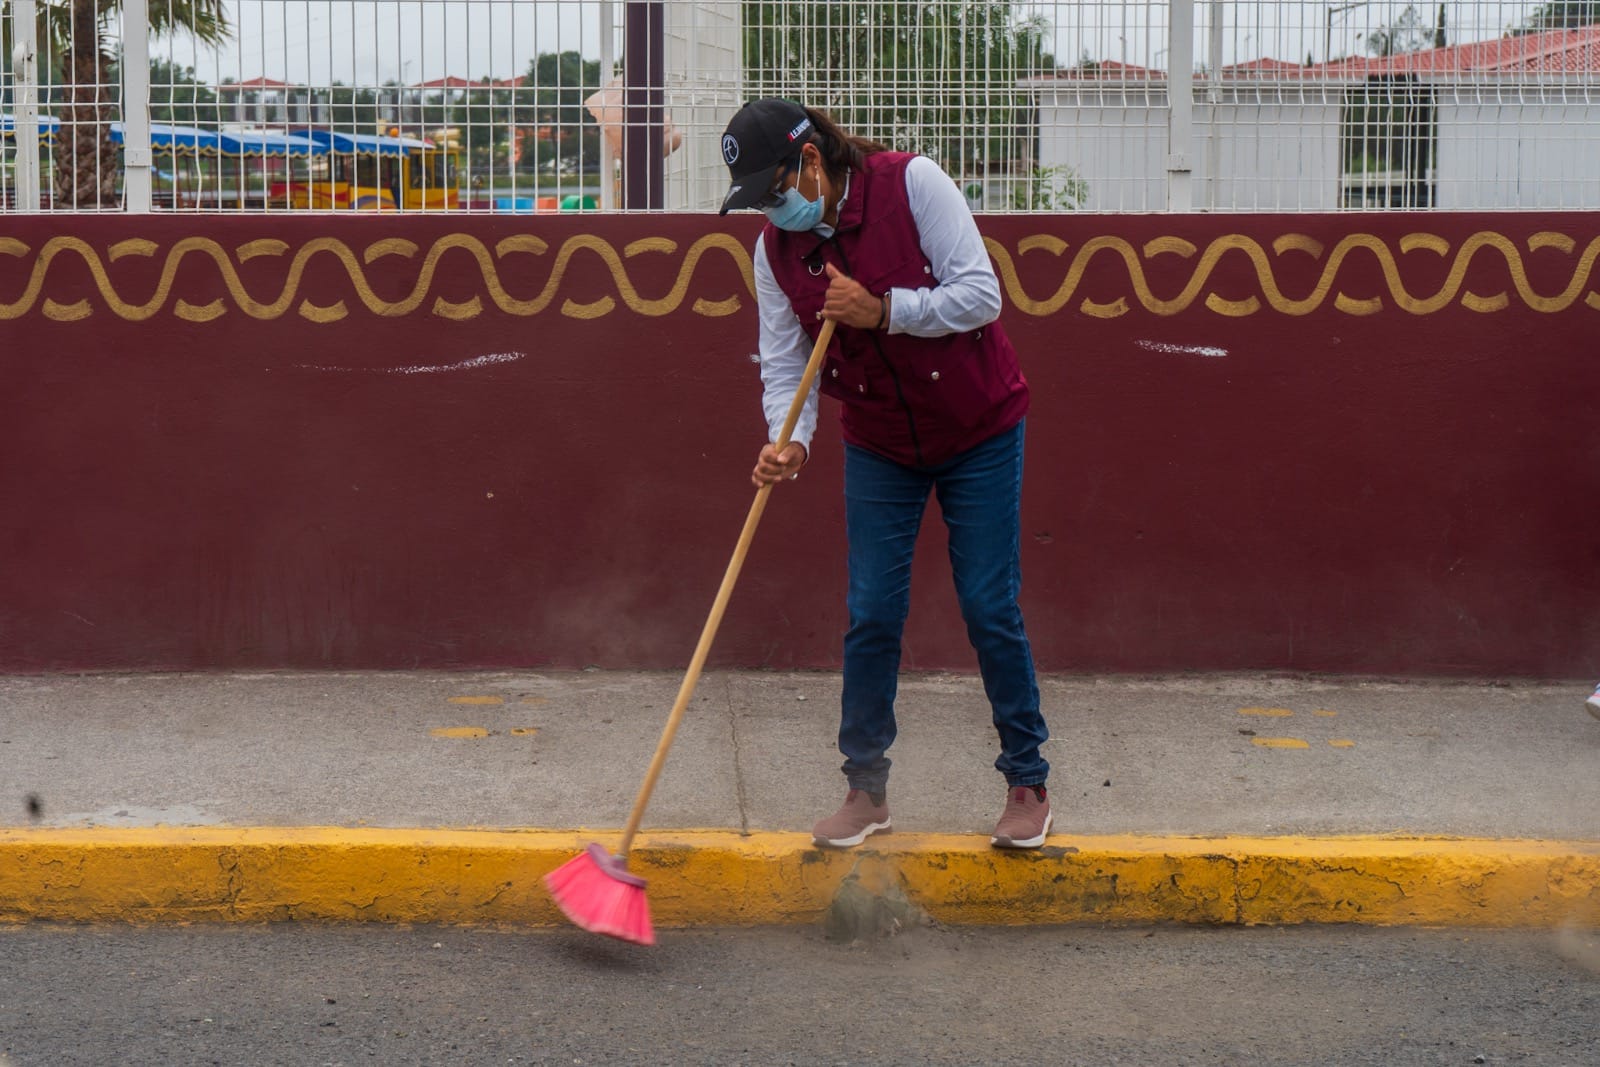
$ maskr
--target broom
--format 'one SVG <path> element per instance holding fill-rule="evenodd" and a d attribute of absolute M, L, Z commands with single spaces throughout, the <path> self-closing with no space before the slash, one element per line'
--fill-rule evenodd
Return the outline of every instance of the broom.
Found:
<path fill-rule="evenodd" d="M 598 844 L 590 843 L 586 851 L 545 875 L 545 883 L 554 901 L 572 922 L 585 930 L 648 946 L 655 942 L 645 890 L 647 881 L 627 870 L 627 856 L 678 726 L 694 690 L 769 497 L 772 483 L 758 488 L 744 526 L 624 830 L 618 852 L 613 856 Z M 824 321 L 775 447 L 781 451 L 789 442 L 835 329 L 834 320 Z"/>

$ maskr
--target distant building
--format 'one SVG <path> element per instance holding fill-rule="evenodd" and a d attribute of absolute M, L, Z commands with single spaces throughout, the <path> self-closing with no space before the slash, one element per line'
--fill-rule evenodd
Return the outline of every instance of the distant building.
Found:
<path fill-rule="evenodd" d="M 251 128 L 284 128 L 304 126 L 324 121 L 325 100 L 309 88 L 264 77 L 257 77 L 245 81 L 221 83 L 215 89 L 224 106 L 224 114 L 233 125 Z"/>
<path fill-rule="evenodd" d="M 1197 208 L 1217 210 L 1331 210 L 1341 207 L 1600 208 L 1600 25 L 1522 35 L 1383 57 L 1355 57 L 1308 66 L 1264 57 L 1194 75 L 1193 138 L 1187 160 Z M 1089 210 L 1159 210 L 1165 208 L 1169 151 L 1167 73 L 1106 61 L 1021 82 L 1035 94 L 1038 110 L 1040 167 L 1067 166 L 1087 183 Z"/>

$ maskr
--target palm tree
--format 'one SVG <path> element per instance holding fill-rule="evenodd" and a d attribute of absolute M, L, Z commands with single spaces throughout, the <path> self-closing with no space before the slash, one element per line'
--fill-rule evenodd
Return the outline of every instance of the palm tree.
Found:
<path fill-rule="evenodd" d="M 77 208 L 115 205 L 118 166 L 109 128 L 111 107 L 118 94 L 112 83 L 115 57 L 104 39 L 110 24 L 121 16 L 122 0 L 41 0 L 38 7 L 40 48 L 61 65 L 58 84 L 65 98 L 60 139 L 54 150 L 54 186 L 56 203 Z M 220 44 L 230 35 L 223 0 L 151 0 L 147 7 L 152 36 L 164 36 L 183 29 L 206 46 Z"/>

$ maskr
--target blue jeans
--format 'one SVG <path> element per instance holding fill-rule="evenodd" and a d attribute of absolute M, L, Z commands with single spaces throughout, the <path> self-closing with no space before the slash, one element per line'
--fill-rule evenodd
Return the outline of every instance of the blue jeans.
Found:
<path fill-rule="evenodd" d="M 896 735 L 895 704 L 902 635 L 908 611 L 913 552 L 930 491 L 936 494 L 949 532 L 949 554 L 961 610 L 992 708 L 1001 751 L 995 765 L 1010 786 L 1043 784 L 1050 767 L 1039 751 L 1049 732 L 1041 713 L 1033 660 L 1017 599 L 1020 586 L 1020 495 L 1023 464 L 1024 424 L 1019 425 L 931 469 L 907 467 L 855 446 L 845 446 L 845 486 L 849 565 L 848 609 L 850 624 L 844 642 L 842 710 L 839 745 L 849 786 L 871 792 L 885 792 L 891 761 L 886 754 Z"/>

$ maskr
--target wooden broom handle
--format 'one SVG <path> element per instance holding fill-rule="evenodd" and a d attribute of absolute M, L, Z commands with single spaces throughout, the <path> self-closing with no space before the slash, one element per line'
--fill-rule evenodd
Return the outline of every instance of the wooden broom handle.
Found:
<path fill-rule="evenodd" d="M 624 831 L 618 855 L 625 857 L 630 849 L 678 726 L 695 688 L 774 484 L 768 483 L 758 489 L 739 538 L 653 757 L 637 796 Z M 788 443 L 803 409 L 835 329 L 834 320 L 825 320 L 818 336 L 775 447 L 780 453 Z"/>

